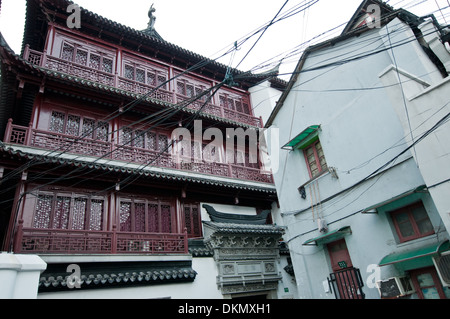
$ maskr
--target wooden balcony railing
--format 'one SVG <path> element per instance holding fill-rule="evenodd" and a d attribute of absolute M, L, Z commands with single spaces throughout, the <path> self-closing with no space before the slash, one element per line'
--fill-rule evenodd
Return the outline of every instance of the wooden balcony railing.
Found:
<path fill-rule="evenodd" d="M 22 254 L 128 254 L 188 254 L 188 239 L 187 232 L 180 234 L 154 233 L 139 233 L 108 231 L 97 231 L 44 229 L 24 228 L 23 221 L 19 221 L 16 233 L 14 245 L 14 252 Z"/>
<path fill-rule="evenodd" d="M 7 125 L 4 141 L 8 143 L 34 147 L 43 149 L 48 151 L 52 151 L 55 156 L 61 153 L 66 153 L 90 156 L 139 164 L 145 164 L 151 167 L 159 167 L 168 168 L 205 174 L 216 176 L 228 177 L 236 179 L 273 184 L 273 178 L 271 172 L 264 172 L 259 169 L 253 168 L 227 163 L 193 160 L 186 158 L 179 158 L 176 154 L 162 153 L 146 149 L 86 138 L 78 138 L 73 136 L 35 129 L 31 127 L 25 127 L 14 124 L 11 118 Z"/>
<path fill-rule="evenodd" d="M 94 69 L 84 65 L 51 56 L 44 52 L 32 50 L 27 45 L 24 51 L 24 59 L 34 65 L 50 70 L 60 72 L 65 74 L 116 88 L 138 94 L 146 94 L 152 92 L 148 97 L 173 104 L 178 103 L 187 99 L 187 97 L 177 94 L 174 92 L 160 88 L 156 90 L 154 87 L 122 77 L 118 74 L 114 74 Z M 227 109 L 210 103 L 203 108 L 202 112 L 214 115 L 237 122 L 261 128 L 263 127 L 262 118 L 239 112 L 235 110 Z M 201 102 L 195 102 L 188 105 L 187 108 L 198 110 L 203 103 Z"/>

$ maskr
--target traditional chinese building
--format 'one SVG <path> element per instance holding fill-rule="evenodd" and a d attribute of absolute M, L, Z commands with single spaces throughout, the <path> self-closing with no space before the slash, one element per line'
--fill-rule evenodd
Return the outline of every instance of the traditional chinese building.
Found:
<path fill-rule="evenodd" d="M 15 256 L 38 256 L 47 264 L 36 285 L 41 298 L 65 297 L 76 298 L 96 297 L 131 298 L 218 298 L 257 294 L 276 299 L 283 290 L 278 284 L 286 274 L 277 245 L 284 231 L 271 223 L 270 210 L 276 209 L 277 196 L 271 173 L 263 164 L 253 136 L 259 141 L 258 129 L 263 127 L 262 119 L 253 112 L 249 89 L 266 79 L 272 89 L 282 89 L 285 83 L 277 79 L 252 75 L 238 71 L 167 42 L 156 32 L 153 6 L 149 13 L 150 21 L 147 30 L 139 31 L 109 20 L 82 8 L 80 12 L 81 28 L 69 27 L 67 9 L 72 2 L 65 0 L 28 0 L 22 53 L 16 56 L 2 38 L 1 48 L 0 137 L 0 234 L 2 250 Z M 227 242 L 236 250 L 261 246 L 261 255 L 222 264 L 224 250 L 218 251 L 219 240 L 204 242 L 204 220 L 215 238 L 222 232 L 241 234 L 240 240 Z M 214 223 L 202 205 L 235 217 L 227 223 Z M 225 143 L 236 138 L 229 133 L 243 131 L 246 143 Z M 249 216 L 262 216 L 262 225 L 255 226 Z M 127 287 L 126 294 L 112 287 Z M 232 281 L 224 282 L 232 273 L 236 271 Z M 216 138 L 208 133 L 212 127 Z"/>

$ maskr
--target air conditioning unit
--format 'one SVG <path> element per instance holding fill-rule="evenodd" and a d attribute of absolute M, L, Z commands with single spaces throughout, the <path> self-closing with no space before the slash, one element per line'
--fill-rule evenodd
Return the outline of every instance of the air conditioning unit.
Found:
<path fill-rule="evenodd" d="M 442 256 L 433 257 L 433 261 L 438 274 L 442 284 L 445 287 L 450 287 L 450 252 L 446 252 L 441 255 Z"/>
<path fill-rule="evenodd" d="M 393 277 L 388 279 L 376 282 L 376 284 L 382 298 L 394 298 L 403 296 L 411 294 L 415 292 L 413 285 L 409 277 Z"/>

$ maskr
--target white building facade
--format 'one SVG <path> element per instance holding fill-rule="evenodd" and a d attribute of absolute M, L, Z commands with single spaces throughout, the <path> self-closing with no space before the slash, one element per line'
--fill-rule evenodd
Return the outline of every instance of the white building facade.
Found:
<path fill-rule="evenodd" d="M 448 59 L 450 55 L 442 40 L 433 48 L 423 37 L 427 35 L 443 36 L 445 30 L 436 31 L 422 28 L 430 19 L 416 17 L 403 10 L 395 10 L 379 1 L 363 1 L 341 36 L 308 48 L 300 60 L 286 91 L 280 99 L 266 126 L 279 132 L 280 150 L 269 147 L 280 162 L 278 168 L 274 173 L 280 204 L 281 217 L 287 228 L 285 239 L 288 243 L 294 269 L 299 298 L 330 299 L 368 298 L 450 298 L 448 277 L 449 263 L 448 196 L 443 195 L 448 188 L 448 126 L 445 122 L 448 116 Z M 367 20 L 368 5 L 377 6 L 381 20 Z M 408 119 L 405 110 L 415 107 Z M 425 113 L 421 112 L 421 105 L 429 105 Z M 438 150 L 430 154 L 430 148 Z"/>

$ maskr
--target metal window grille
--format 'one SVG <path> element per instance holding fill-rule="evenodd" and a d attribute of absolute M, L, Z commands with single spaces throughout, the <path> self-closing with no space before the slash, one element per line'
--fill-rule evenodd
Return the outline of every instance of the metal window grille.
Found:
<path fill-rule="evenodd" d="M 363 292 L 362 287 L 364 286 L 360 271 L 358 268 L 352 268 L 347 268 L 330 274 L 330 278 L 328 278 L 328 282 L 332 289 L 336 299 L 365 299 L 365 295 Z"/>

